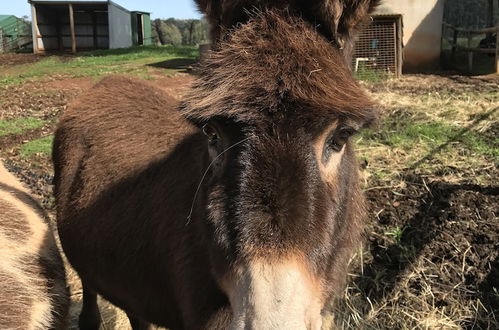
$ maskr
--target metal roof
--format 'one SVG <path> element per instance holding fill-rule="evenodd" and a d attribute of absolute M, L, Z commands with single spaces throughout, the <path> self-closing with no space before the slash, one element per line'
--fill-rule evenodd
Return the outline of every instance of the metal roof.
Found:
<path fill-rule="evenodd" d="M 104 4 L 109 3 L 112 1 L 104 0 L 86 0 L 80 1 L 76 0 L 70 1 L 72 0 L 28 0 L 29 3 L 42 4 Z"/>
<path fill-rule="evenodd" d="M 146 14 L 151 14 L 151 12 L 136 10 L 131 11 L 111 0 L 28 0 L 28 3 L 39 4 L 45 4 L 49 5 L 52 4 L 57 5 L 64 4 L 68 4 L 79 5 L 77 4 L 90 5 L 94 4 L 97 5 L 110 4 L 126 11 L 139 13 Z"/>
<path fill-rule="evenodd" d="M 11 17 L 15 17 L 17 18 L 16 16 L 12 15 L 0 15 L 0 21 L 2 21 L 6 19 Z"/>
<path fill-rule="evenodd" d="M 120 5 L 113 1 L 109 0 L 28 0 L 28 3 L 32 4 L 51 5 L 63 5 L 67 4 L 78 5 L 112 5 L 121 9 L 125 11 L 130 12 L 129 10 Z"/>

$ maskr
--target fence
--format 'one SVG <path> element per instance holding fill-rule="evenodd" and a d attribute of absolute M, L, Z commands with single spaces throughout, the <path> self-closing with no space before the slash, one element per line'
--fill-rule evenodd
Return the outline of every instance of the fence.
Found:
<path fill-rule="evenodd" d="M 490 73 L 494 72 L 499 73 L 499 42 L 498 35 L 499 27 L 493 27 L 475 30 L 457 27 L 450 24 L 443 23 L 442 46 L 442 58 L 444 67 L 445 66 L 463 70 L 463 65 L 467 71 L 471 73 Z"/>
<path fill-rule="evenodd" d="M 25 21 L 20 19 L 16 19 L 15 21 L 7 25 L 0 28 L 0 52 L 9 52 L 17 50 L 22 48 L 32 43 L 32 37 L 31 24 Z"/>

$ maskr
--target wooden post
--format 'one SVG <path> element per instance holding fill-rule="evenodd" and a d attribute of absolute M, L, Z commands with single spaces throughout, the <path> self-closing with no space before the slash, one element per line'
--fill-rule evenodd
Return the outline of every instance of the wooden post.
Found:
<path fill-rule="evenodd" d="M 499 28 L 497 28 L 496 31 L 496 51 L 495 55 L 496 69 L 496 73 L 499 74 L 499 34 Z"/>
<path fill-rule="evenodd" d="M 468 51 L 468 70 L 471 74 L 472 71 L 473 63 L 473 53 L 472 51 Z M 468 32 L 468 43 L 467 45 L 468 49 L 471 49 L 472 43 L 472 33 L 470 32 Z"/>
<path fill-rule="evenodd" d="M 0 53 L 3 53 L 3 31 L 0 27 Z"/>
<path fill-rule="evenodd" d="M 92 11 L 92 18 L 93 36 L 93 45 L 94 49 L 98 49 L 98 41 L 97 32 L 98 34 L 97 27 L 97 21 L 96 12 L 94 11 Z"/>
<path fill-rule="evenodd" d="M 494 0 L 489 0 L 488 2 L 488 6 L 489 8 L 487 12 L 488 12 L 487 22 L 487 26 L 494 26 L 494 4 Z M 492 33 L 487 33 L 486 36 L 487 39 L 492 38 Z"/>
<path fill-rule="evenodd" d="M 145 41 L 145 37 L 144 22 L 144 14 L 142 14 L 140 15 L 141 19 L 141 23 L 140 21 L 141 27 L 142 41 L 141 45 L 144 45 Z"/>
<path fill-rule="evenodd" d="M 453 35 L 452 47 L 451 54 L 451 61 L 454 62 L 455 60 L 455 55 L 457 47 L 458 30 L 453 27 L 454 32 Z"/>
<path fill-rule="evenodd" d="M 68 4 L 69 9 L 70 27 L 71 34 L 72 48 L 72 53 L 76 53 L 76 39 L 75 32 L 74 17 L 74 13 L 72 4 Z"/>
<path fill-rule="evenodd" d="M 33 46 L 33 52 L 35 53 L 39 53 L 40 51 L 38 45 L 38 41 L 39 31 L 38 26 L 37 13 L 35 4 L 31 3 L 32 22 L 32 26 Z"/>
<path fill-rule="evenodd" d="M 402 75 L 403 61 L 402 37 L 403 32 L 402 21 L 402 16 L 399 16 L 396 20 L 396 38 L 397 66 L 396 70 L 397 70 L 396 76 L 399 77 Z"/>
<path fill-rule="evenodd" d="M 56 20 L 56 26 L 58 42 L 59 50 L 60 51 L 62 52 L 64 49 L 63 39 L 62 34 L 62 30 L 61 17 L 58 16 Z"/>

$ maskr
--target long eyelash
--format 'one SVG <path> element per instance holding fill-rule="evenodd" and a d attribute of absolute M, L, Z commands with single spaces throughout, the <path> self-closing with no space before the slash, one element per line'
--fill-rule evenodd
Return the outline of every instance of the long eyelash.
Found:
<path fill-rule="evenodd" d="M 219 157 L 221 157 L 224 153 L 238 145 L 250 139 L 253 136 L 248 136 L 248 137 L 236 143 L 235 143 L 224 150 L 212 160 L 206 169 L 197 187 L 191 206 L 190 211 L 187 217 L 187 221 L 185 225 L 189 225 L 192 215 L 195 202 L 201 186 L 209 170 Z"/>

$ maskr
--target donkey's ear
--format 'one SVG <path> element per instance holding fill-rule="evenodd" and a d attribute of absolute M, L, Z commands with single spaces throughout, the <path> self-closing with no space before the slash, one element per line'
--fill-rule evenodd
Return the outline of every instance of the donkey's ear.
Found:
<path fill-rule="evenodd" d="M 195 0 L 196 3 L 198 7 L 201 12 L 206 13 L 209 5 L 210 6 L 213 2 L 214 1 L 206 0 Z"/>
<path fill-rule="evenodd" d="M 381 0 L 340 0 L 342 2 L 342 11 L 337 22 L 336 31 L 336 39 L 339 44 L 344 50 L 345 56 L 349 58 L 353 49 L 354 39 L 358 32 L 369 19 L 370 15 L 376 8 L 380 4 Z M 339 0 L 332 0 L 333 2 Z"/>
<path fill-rule="evenodd" d="M 210 27 L 210 37 L 214 42 L 219 38 L 220 34 L 220 30 L 222 26 L 223 19 L 222 2 L 225 0 L 195 0 L 199 10 L 204 13 Z"/>

